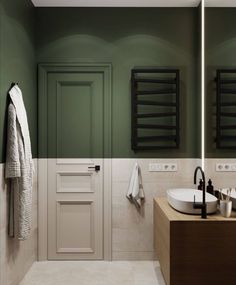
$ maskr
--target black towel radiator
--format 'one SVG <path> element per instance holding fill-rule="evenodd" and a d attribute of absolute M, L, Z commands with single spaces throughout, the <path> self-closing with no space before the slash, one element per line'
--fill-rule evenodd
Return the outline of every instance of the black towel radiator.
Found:
<path fill-rule="evenodd" d="M 216 148 L 236 149 L 236 69 L 220 69 L 216 71 L 216 82 L 217 86 L 216 91 L 217 89 L 216 96 Z"/>
<path fill-rule="evenodd" d="M 131 142 L 132 150 L 136 151 L 143 150 L 152 150 L 174 148 L 178 148 L 180 143 L 179 125 L 180 117 L 179 104 L 180 106 L 180 78 L 178 69 L 139 68 L 134 68 L 131 72 L 131 127 L 132 131 L 131 138 Z M 139 133 L 149 130 L 148 136 Z M 146 108 L 145 112 L 138 110 L 141 108 Z"/>

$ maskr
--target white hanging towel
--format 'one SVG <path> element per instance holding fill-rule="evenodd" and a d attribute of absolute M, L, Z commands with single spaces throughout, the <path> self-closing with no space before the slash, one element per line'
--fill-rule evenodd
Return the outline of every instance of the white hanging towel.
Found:
<path fill-rule="evenodd" d="M 7 149 L 6 162 L 5 177 L 11 179 L 10 188 L 11 193 L 18 191 L 19 203 L 17 206 L 18 210 L 18 237 L 21 241 L 27 239 L 30 234 L 31 224 L 32 191 L 33 181 L 33 174 L 34 170 L 31 149 L 31 143 L 26 112 L 20 88 L 16 85 L 9 90 L 9 93 L 12 103 L 9 104 L 8 111 L 8 120 Z M 14 221 L 14 219 L 10 217 L 10 221 Z M 10 208 L 14 207 L 14 205 L 10 205 Z M 14 229 L 14 225 L 9 228 Z M 14 231 L 13 229 L 12 235 L 14 236 Z"/>
<path fill-rule="evenodd" d="M 138 163 L 136 162 L 132 171 L 128 191 L 126 197 L 138 207 L 140 208 L 145 197 L 143 188 L 142 183 L 140 169 Z"/>

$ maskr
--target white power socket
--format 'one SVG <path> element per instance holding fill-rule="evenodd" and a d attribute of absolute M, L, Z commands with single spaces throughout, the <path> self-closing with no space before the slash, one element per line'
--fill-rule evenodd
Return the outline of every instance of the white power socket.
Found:
<path fill-rule="evenodd" d="M 149 172 L 176 172 L 177 170 L 177 163 L 150 163 L 149 166 Z"/>
<path fill-rule="evenodd" d="M 236 172 L 236 163 L 217 163 L 216 166 L 216 171 L 219 172 Z"/>

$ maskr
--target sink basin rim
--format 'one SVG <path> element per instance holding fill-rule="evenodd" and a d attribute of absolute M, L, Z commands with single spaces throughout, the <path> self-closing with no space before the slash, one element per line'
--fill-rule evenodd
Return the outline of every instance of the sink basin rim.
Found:
<path fill-rule="evenodd" d="M 200 209 L 194 209 L 193 206 L 194 196 L 195 194 L 195 201 L 198 202 L 202 202 L 202 192 L 203 191 L 189 188 L 174 188 L 172 189 L 168 189 L 167 192 L 167 200 L 171 207 L 180 212 L 187 214 L 194 214 L 198 215 L 202 212 L 201 211 Z M 207 213 L 212 214 L 216 212 L 217 210 L 217 198 L 214 196 L 206 192 Z"/>

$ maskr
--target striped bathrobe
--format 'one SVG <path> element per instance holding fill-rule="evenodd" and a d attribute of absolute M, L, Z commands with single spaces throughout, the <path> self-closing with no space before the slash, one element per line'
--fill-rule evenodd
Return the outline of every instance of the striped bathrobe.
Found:
<path fill-rule="evenodd" d="M 30 234 L 31 224 L 32 193 L 33 179 L 33 172 L 34 172 L 29 131 L 26 111 L 25 109 L 21 91 L 19 87 L 16 84 L 9 92 L 11 100 L 8 109 L 8 118 L 7 151 L 6 160 L 5 177 L 10 179 L 10 191 L 13 197 L 13 192 L 18 198 L 14 204 L 14 199 L 10 199 L 11 201 L 9 206 L 10 208 L 10 235 L 13 236 L 15 235 L 13 222 L 14 224 L 14 206 L 15 204 L 17 215 L 17 233 L 18 239 L 23 240 L 27 239 Z"/>

